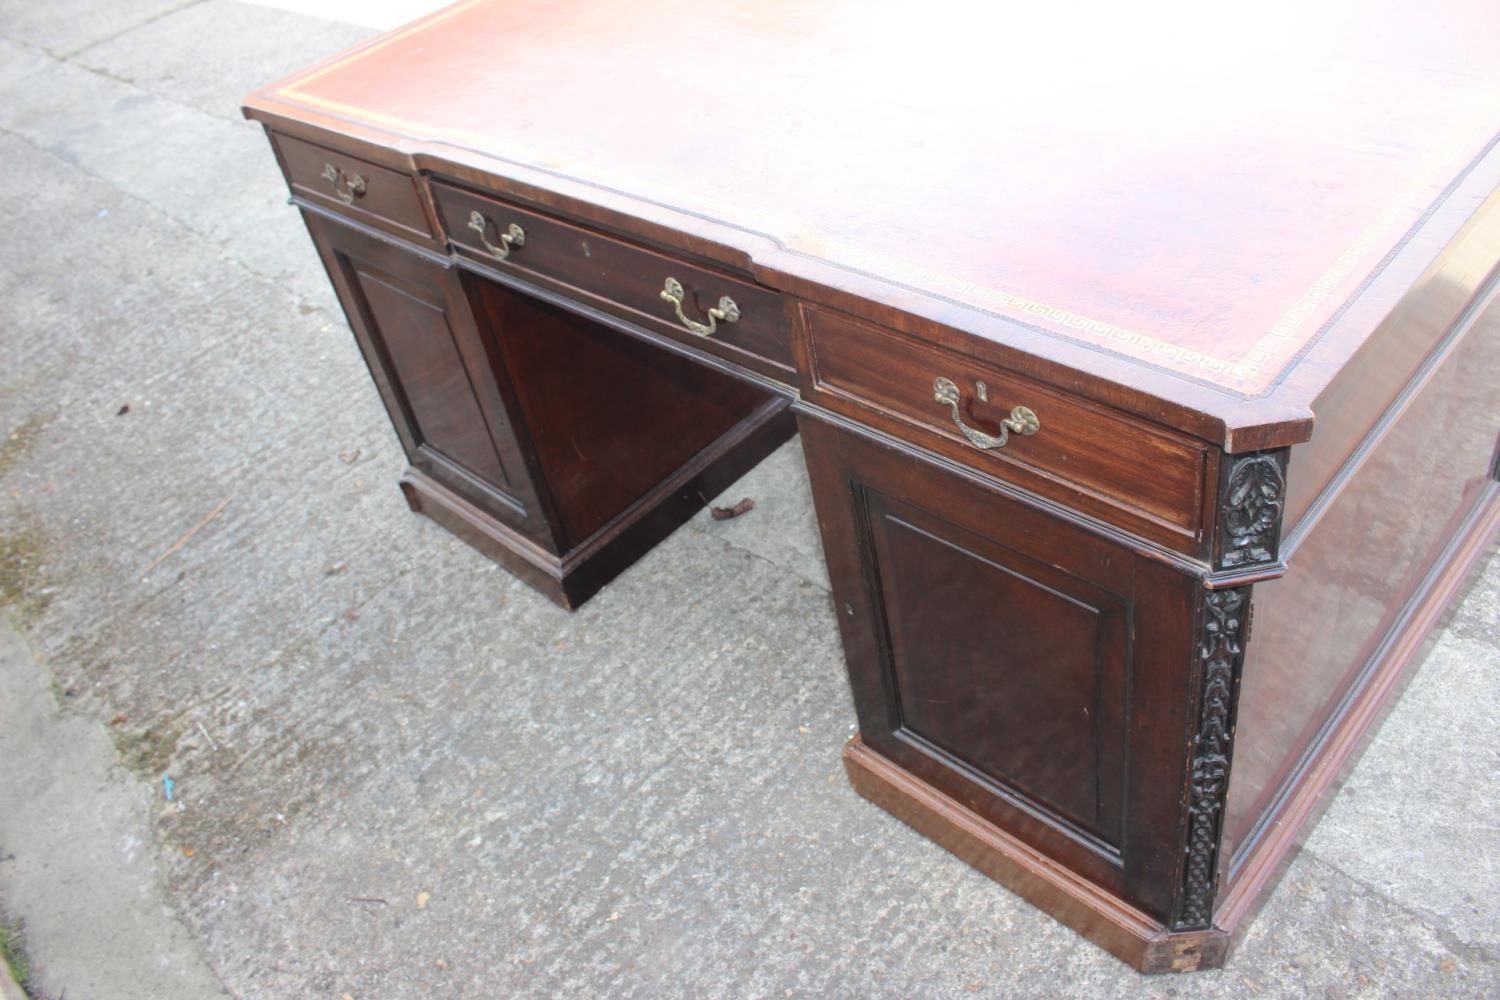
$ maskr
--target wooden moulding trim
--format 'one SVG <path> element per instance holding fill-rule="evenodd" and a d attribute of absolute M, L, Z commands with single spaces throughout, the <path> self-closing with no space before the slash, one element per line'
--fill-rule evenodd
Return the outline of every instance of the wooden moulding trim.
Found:
<path fill-rule="evenodd" d="M 422 259 L 445 270 L 452 270 L 455 266 L 454 260 L 447 255 L 434 250 L 429 246 L 414 242 L 382 229 L 377 228 L 364 221 L 342 214 L 298 196 L 294 195 L 288 198 L 288 203 L 308 214 L 314 215 L 323 220 L 357 232 L 369 238 Z"/>
<path fill-rule="evenodd" d="M 743 365 L 700 350 L 591 305 L 542 285 L 483 265 L 467 257 L 460 256 L 450 259 L 445 257 L 446 264 L 545 303 L 552 305 L 680 357 L 691 360 L 702 366 L 752 384 L 772 395 L 791 400 L 796 391 L 789 385 Z"/>
<path fill-rule="evenodd" d="M 1222 590 L 1264 582 L 1282 577 L 1286 574 L 1287 566 L 1285 560 L 1280 559 L 1243 570 L 1213 572 L 1203 576 L 1203 583 L 1206 590 Z"/>
<path fill-rule="evenodd" d="M 903 439 L 875 426 L 858 422 L 840 412 L 795 399 L 791 405 L 795 412 L 809 416 L 891 450 L 915 457 L 987 490 L 1050 514 L 1069 524 L 1142 557 L 1167 566 L 1184 575 L 1201 580 L 1211 577 L 1210 568 L 1202 561 L 1130 532 L 1061 502 L 1027 490 L 1009 481 Z M 1261 568 L 1267 572 L 1256 576 L 1260 579 L 1270 579 L 1281 564 Z M 1218 586 L 1233 586 L 1243 582 L 1237 573 Z"/>
<path fill-rule="evenodd" d="M 1292 789 L 1266 812 L 1230 865 L 1227 890 L 1221 893 L 1215 912 L 1215 924 L 1233 935 L 1247 922 L 1296 853 L 1306 832 L 1328 804 L 1333 789 L 1351 769 L 1422 649 L 1425 639 L 1486 554 L 1500 527 L 1500 483 L 1486 483 L 1475 507 L 1404 614 L 1398 617 L 1352 693 L 1283 787 Z"/>
<path fill-rule="evenodd" d="M 573 606 L 563 594 L 561 567 L 558 558 L 474 504 L 415 468 L 408 467 L 401 477 L 399 484 L 412 510 L 426 515 L 501 564 L 564 608 Z"/>
<path fill-rule="evenodd" d="M 560 563 L 563 574 L 573 573 L 582 563 L 595 558 L 646 513 L 668 502 L 688 484 L 728 457 L 779 418 L 789 424 L 791 417 L 788 401 L 779 397 L 772 397 L 681 466 L 674 472 L 568 552 Z"/>
<path fill-rule="evenodd" d="M 1150 973 L 1190 971 L 1220 966 L 1227 951 L 1227 936 L 1219 928 L 1170 935 L 1162 923 L 1066 868 L 913 776 L 869 748 L 857 736 L 846 745 L 843 756 L 848 777 L 857 792 L 952 853 L 1140 971 Z"/>
<path fill-rule="evenodd" d="M 786 399 L 774 396 L 566 554 L 560 558 L 421 471 L 408 467 L 399 482 L 412 510 L 425 514 L 504 566 L 563 608 L 576 608 L 704 505 L 694 484 L 727 486 L 796 431 Z"/>
<path fill-rule="evenodd" d="M 1339 466 L 1326 484 L 1306 507 L 1297 523 L 1284 531 L 1281 543 L 1281 557 L 1288 560 L 1331 507 L 1346 485 L 1361 469 L 1427 386 L 1458 350 L 1477 322 L 1500 295 L 1500 267 L 1496 267 L 1485 280 L 1454 323 L 1443 335 L 1409 380 L 1361 439 L 1358 445 Z"/>

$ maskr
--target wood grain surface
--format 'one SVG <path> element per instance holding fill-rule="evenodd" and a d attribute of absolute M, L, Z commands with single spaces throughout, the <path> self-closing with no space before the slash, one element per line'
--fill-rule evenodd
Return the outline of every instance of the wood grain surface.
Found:
<path fill-rule="evenodd" d="M 1492 55 L 1500 11 L 1490 0 L 1448 0 L 1418 7 L 1391 0 L 1258 5 L 1253 16 L 1178 3 L 986 10 L 970 4 L 700 2 L 649 0 L 622 6 L 595 0 L 474 0 L 266 91 L 265 98 L 518 164 L 762 235 L 776 249 L 774 267 L 812 275 L 821 264 L 970 312 L 1011 318 L 1037 331 L 1245 397 L 1270 391 L 1362 286 L 1425 221 L 1490 144 L 1500 123 L 1500 67 Z"/>

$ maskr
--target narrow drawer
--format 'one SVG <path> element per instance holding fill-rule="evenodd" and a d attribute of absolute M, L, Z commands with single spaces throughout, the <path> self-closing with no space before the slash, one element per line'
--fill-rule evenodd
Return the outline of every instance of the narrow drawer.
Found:
<path fill-rule="evenodd" d="M 672 334 L 679 339 L 776 377 L 789 378 L 794 368 L 783 301 L 775 292 L 492 198 L 434 181 L 431 186 L 441 220 L 452 246 L 487 265 L 564 287 L 570 294 L 585 293 L 595 304 L 651 329 Z M 680 305 L 662 296 L 669 284 L 681 295 Z M 724 305 L 723 316 L 709 314 Z"/>
<path fill-rule="evenodd" d="M 279 134 L 272 134 L 272 140 L 277 149 L 291 188 L 297 196 L 398 236 L 428 245 L 435 245 L 432 226 L 422 204 L 414 178 L 404 173 L 377 165 L 348 153 Z"/>
<path fill-rule="evenodd" d="M 1114 409 L 1073 396 L 1010 371 L 830 312 L 805 306 L 810 344 L 813 400 L 828 409 L 844 411 L 921 446 L 1153 540 L 1190 553 L 1202 549 L 1203 510 L 1212 454 L 1207 444 Z M 1015 407 L 1029 408 L 1037 423 L 1033 434 L 1007 430 L 1000 445 L 1002 421 L 1014 418 L 1023 427 L 1025 414 L 1014 414 Z M 979 438 L 978 444 L 965 433 L 965 425 Z"/>

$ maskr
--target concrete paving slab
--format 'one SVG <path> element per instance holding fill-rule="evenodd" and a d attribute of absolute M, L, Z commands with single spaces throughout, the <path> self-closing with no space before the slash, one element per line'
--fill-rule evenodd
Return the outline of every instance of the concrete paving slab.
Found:
<path fill-rule="evenodd" d="M 242 100 L 250 91 L 365 39 L 373 32 L 369 28 L 228 0 L 207 0 L 178 9 L 113 40 L 92 47 L 76 59 L 84 67 L 211 115 L 238 120 Z M 235 38 L 238 43 L 231 48 L 203 44 L 209 38 Z"/>
<path fill-rule="evenodd" d="M 33 233 L 56 229 L 72 234 L 40 254 L 30 240 L 8 241 L 0 247 L 0 286 L 14 338 L 10 365 L 4 376 L 8 391 L 4 405 L 67 411 L 95 406 L 112 414 L 122 401 L 114 397 L 211 349 L 223 336 L 212 315 L 213 303 L 243 287 L 249 275 L 223 262 L 189 230 L 149 210 L 148 206 L 11 134 L 0 138 L 8 169 L 0 179 L 0 191 L 17 226 Z"/>
<path fill-rule="evenodd" d="M 52 64 L 53 60 L 40 50 L 9 40 L 0 35 L 0 87 L 19 80 Z"/>
<path fill-rule="evenodd" d="M 449 5 L 445 0 L 259 0 L 258 6 L 280 9 L 302 15 L 367 27 L 371 29 L 387 30 L 409 23 Z"/>
<path fill-rule="evenodd" d="M 1380 730 L 1380 738 L 1372 745 L 1307 843 L 1307 850 L 1352 878 L 1369 885 L 1414 913 L 1425 914 L 1456 941 L 1500 959 L 1500 828 L 1492 808 L 1500 799 L 1500 756 L 1491 737 L 1500 721 L 1500 645 L 1448 632 L 1434 645 L 1423 667 Z M 1463 711 L 1454 711 L 1455 692 L 1462 692 Z"/>
<path fill-rule="evenodd" d="M 322 287 L 320 266 L 295 212 L 286 209 L 287 192 L 262 131 L 257 125 L 203 112 L 66 62 L 58 62 L 0 88 L 0 126 L 127 194 L 135 196 L 214 244 L 215 253 L 229 258 L 326 308 L 334 301 Z M 77 250 L 98 254 L 95 246 L 77 243 Z M 214 150 L 211 167 L 205 163 L 204 150 Z"/>
<path fill-rule="evenodd" d="M 114 37 L 197 0 L 54 0 L 39 4 L 28 0 L 0 0 L 0 36 L 44 50 L 53 55 L 64 57 L 75 54 L 95 44 Z"/>
<path fill-rule="evenodd" d="M 1493 644 L 1496 636 L 1500 636 L 1500 551 L 1491 556 L 1483 570 L 1479 574 L 1464 600 L 1456 607 L 1447 624 L 1447 629 L 1452 635 L 1486 644 Z"/>
<path fill-rule="evenodd" d="M 1209 992 L 1217 996 L 1320 997 L 1340 998 L 1491 997 L 1500 984 L 1494 959 L 1459 944 L 1418 915 L 1306 854 L 1293 863 L 1280 887 L 1257 918 L 1227 968 L 1211 973 Z M 1196 979 L 1179 987 L 1183 996 L 1199 996 Z M 1102 987 L 1088 995 L 1108 996 Z"/>
<path fill-rule="evenodd" d="M 169 676 L 177 698 L 191 702 L 224 685 L 197 686 L 204 651 L 235 659 L 248 671 L 296 639 L 296 630 L 268 629 L 256 643 L 238 633 L 244 621 L 334 620 L 356 602 L 362 588 L 393 574 L 387 546 L 371 545 L 374 557 L 340 548 L 337 537 L 312 530 L 322 511 L 344 509 L 367 521 L 411 519 L 390 478 L 400 467 L 399 450 L 347 333 L 275 288 L 206 252 L 199 238 L 129 198 L 99 196 L 114 190 L 12 137 L 0 137 L 0 149 L 15 168 L 0 184 L 26 186 L 45 167 L 49 193 L 20 209 L 22 230 L 32 209 L 42 218 L 91 221 L 101 200 L 115 207 L 101 224 L 116 252 L 91 268 L 62 268 L 22 246 L 0 248 L 5 274 L 17 277 L 10 328 L 22 346 L 2 407 L 16 436 L 4 459 L 3 541 L 29 567 L 15 595 L 46 651 L 73 665 L 59 683 L 76 698 L 103 697 L 137 721 L 118 731 L 123 740 L 138 740 L 161 712 L 134 695 L 142 680 Z M 227 498 L 236 498 L 211 525 L 154 570 L 150 565 Z M 165 612 L 207 586 L 215 599 L 188 598 L 174 629 L 141 628 L 171 619 Z M 172 264 L 140 281 L 134 261 Z M 322 488 L 343 494 L 330 506 L 309 500 Z M 138 755 L 155 755 L 166 737 L 159 731 Z M 23 293 L 48 288 L 46 309 Z M 86 330 L 93 341 L 69 346 L 68 336 Z M 380 463 L 382 476 L 366 475 L 370 463 Z"/>
<path fill-rule="evenodd" d="M 788 444 L 719 499 L 756 498 L 757 510 L 734 521 L 693 520 L 573 616 L 563 613 L 402 504 L 393 486 L 402 458 L 260 135 L 222 115 L 212 81 L 187 41 L 207 16 L 188 9 L 130 33 L 71 64 L 0 65 L 0 199 L 20 222 L 0 235 L 0 341 L 9 365 L 0 374 L 0 600 L 26 629 L 65 720 L 89 727 L 120 764 L 102 781 L 137 805 L 87 818 L 117 843 L 134 835 L 164 904 L 231 995 L 247 997 L 971 997 L 1488 996 L 1500 993 L 1500 967 L 1483 926 L 1499 897 L 1482 817 L 1457 832 L 1367 801 L 1430 799 L 1436 785 L 1485 793 L 1493 699 L 1470 696 L 1493 673 L 1495 562 L 1436 648 L 1410 720 L 1398 709 L 1313 844 L 1266 906 L 1229 969 L 1185 979 L 1144 979 L 852 794 L 837 761 L 853 721 L 799 448 Z M 212 71 L 229 80 L 257 73 L 298 21 L 239 9 Z M 60 796 L 90 801 L 101 782 L 63 760 L 52 770 Z M 42 945 L 84 964 L 106 953 L 49 931 Z M 74 1000 L 91 996 L 87 968 L 48 983 Z M 170 807 L 139 775 L 175 779 Z M 176 131 L 165 161 L 140 136 Z M 161 53 L 153 76 L 133 46 Z M 41 847 L 66 855 L 68 834 Z M 27 239 L 61 229 L 78 239 Z"/>
<path fill-rule="evenodd" d="M 50 687 L 51 676 L 0 612 L 0 761 L 0 801 L 25 807 L 0 809 L 0 895 L 9 911 L 24 918 L 33 985 L 49 996 L 125 1000 L 203 1000 L 229 996 L 204 959 L 200 940 L 184 927 L 162 892 L 148 821 L 157 789 L 120 774 L 112 740 L 92 718 L 60 713 Z"/>
<path fill-rule="evenodd" d="M 715 498 L 710 498 L 712 507 L 731 508 L 745 497 L 753 500 L 756 506 L 748 513 L 729 520 L 715 520 L 707 508 L 690 520 L 690 526 L 761 555 L 772 563 L 790 569 L 826 592 L 830 586 L 815 512 L 809 503 L 810 487 L 800 440 L 795 437 Z"/>

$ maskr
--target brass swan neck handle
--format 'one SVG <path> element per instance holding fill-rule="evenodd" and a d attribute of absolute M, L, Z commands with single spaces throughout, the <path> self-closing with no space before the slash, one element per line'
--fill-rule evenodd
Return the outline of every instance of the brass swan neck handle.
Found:
<path fill-rule="evenodd" d="M 1035 434 L 1040 428 L 1040 421 L 1032 410 L 1024 406 L 1015 406 L 1008 417 L 1000 420 L 999 435 L 991 435 L 968 425 L 964 422 L 960 407 L 960 395 L 957 385 L 947 377 L 939 377 L 933 382 L 934 401 L 950 406 L 952 420 L 959 430 L 972 445 L 983 450 L 997 449 L 1006 446 L 1011 433 L 1029 436 Z M 984 383 L 979 383 L 978 394 L 981 399 L 987 399 Z"/>
<path fill-rule="evenodd" d="M 724 296 L 719 299 L 718 306 L 707 311 L 708 323 L 704 324 L 685 315 L 683 308 L 685 294 L 682 284 L 676 279 L 670 276 L 665 279 L 664 287 L 660 294 L 660 298 L 673 304 L 679 321 L 688 331 L 699 337 L 708 337 L 715 333 L 719 322 L 734 323 L 740 319 L 741 314 L 739 308 L 732 298 Z"/>
<path fill-rule="evenodd" d="M 489 223 L 481 212 L 475 210 L 470 213 L 468 228 L 476 232 L 486 251 L 499 260 L 506 260 L 514 248 L 525 246 L 525 233 L 521 226 L 512 222 L 505 232 L 499 234 L 499 244 L 492 243 L 488 237 Z M 499 231 L 498 224 L 495 231 Z"/>
<path fill-rule="evenodd" d="M 367 189 L 367 183 L 364 177 L 358 173 L 347 174 L 332 163 L 326 163 L 321 176 L 333 185 L 335 196 L 346 205 L 352 205 L 356 198 L 363 196 Z"/>

